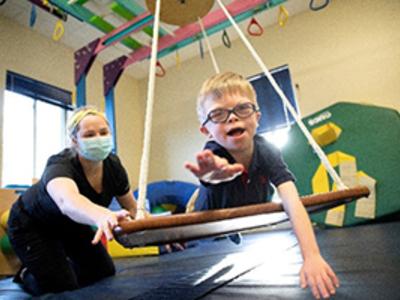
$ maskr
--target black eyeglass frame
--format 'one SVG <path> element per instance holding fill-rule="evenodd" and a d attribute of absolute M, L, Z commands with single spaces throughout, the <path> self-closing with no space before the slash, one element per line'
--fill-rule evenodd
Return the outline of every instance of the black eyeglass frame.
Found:
<path fill-rule="evenodd" d="M 248 102 L 244 103 L 241 103 L 237 105 L 231 109 L 219 108 L 213 110 L 208 113 L 207 116 L 206 120 L 202 123 L 202 126 L 204 126 L 210 121 L 215 124 L 224 123 L 227 121 L 232 113 L 236 115 L 237 117 L 241 118 L 245 118 L 249 117 L 254 113 L 258 112 L 260 110 L 259 109 L 255 104 Z M 212 113 L 217 112 L 215 111 L 220 111 L 227 112 L 226 118 L 223 119 L 225 120 L 218 121 L 214 121 L 212 118 Z M 244 105 L 250 105 L 249 107 L 253 108 L 252 109 L 251 113 L 245 115 L 241 115 L 237 113 L 237 109 Z"/>

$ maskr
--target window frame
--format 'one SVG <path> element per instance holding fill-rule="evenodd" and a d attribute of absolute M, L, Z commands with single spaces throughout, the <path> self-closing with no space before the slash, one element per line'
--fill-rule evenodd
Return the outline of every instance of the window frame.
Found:
<path fill-rule="evenodd" d="M 68 115 L 74 108 L 72 104 L 72 93 L 68 91 L 17 73 L 7 70 L 6 79 L 6 86 L 3 96 L 4 104 L 6 100 L 6 91 L 22 95 L 32 99 L 32 117 L 33 145 L 31 145 L 33 153 L 32 170 L 32 174 L 28 175 L 35 179 L 42 171 L 42 166 L 40 166 L 41 170 L 38 170 L 39 165 L 43 164 L 43 158 L 41 159 L 38 153 L 38 138 L 39 134 L 37 129 L 38 125 L 38 101 L 61 108 L 60 114 L 61 118 L 60 123 L 60 142 L 61 148 L 68 146 L 68 140 L 66 134 L 66 126 Z M 2 187 L 10 182 L 5 182 L 3 177 L 6 171 L 2 169 L 1 180 Z M 4 146 L 4 124 L 3 122 L 3 148 Z M 7 158 L 4 157 L 4 149 L 2 152 L 2 161 Z M 3 114 L 5 113 L 4 106 L 3 107 Z M 63 136 L 65 137 L 63 143 Z M 4 163 L 2 163 L 3 167 L 4 169 Z"/>

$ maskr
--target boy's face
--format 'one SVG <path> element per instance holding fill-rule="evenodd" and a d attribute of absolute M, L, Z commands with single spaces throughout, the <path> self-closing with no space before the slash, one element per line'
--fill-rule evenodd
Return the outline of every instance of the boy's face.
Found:
<path fill-rule="evenodd" d="M 222 123 L 215 123 L 210 120 L 205 124 L 200 127 L 200 131 L 204 134 L 215 140 L 219 144 L 231 152 L 246 151 L 244 150 L 252 149 L 253 143 L 253 137 L 254 137 L 260 116 L 260 112 L 254 112 L 246 117 L 238 117 L 235 113 L 231 113 L 226 121 Z M 209 98 L 203 102 L 203 108 L 207 117 L 209 113 L 217 109 L 233 109 L 239 105 L 246 104 L 256 104 L 244 96 L 238 93 L 231 94 L 225 94 L 222 98 L 214 99 Z"/>

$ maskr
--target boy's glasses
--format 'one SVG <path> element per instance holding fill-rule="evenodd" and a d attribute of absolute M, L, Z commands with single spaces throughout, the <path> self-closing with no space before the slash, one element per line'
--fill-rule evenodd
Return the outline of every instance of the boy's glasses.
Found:
<path fill-rule="evenodd" d="M 203 126 L 210 121 L 217 124 L 218 123 L 225 123 L 233 112 L 237 117 L 242 118 L 246 118 L 252 115 L 253 113 L 258 111 L 257 106 L 252 103 L 247 102 L 249 103 L 244 103 L 236 105 L 233 109 L 218 108 L 213 110 L 209 112 L 206 119 L 202 124 L 202 126 Z"/>

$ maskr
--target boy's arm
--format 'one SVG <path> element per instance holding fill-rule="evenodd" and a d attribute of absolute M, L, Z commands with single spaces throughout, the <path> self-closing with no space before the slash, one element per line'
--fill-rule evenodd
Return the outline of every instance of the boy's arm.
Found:
<path fill-rule="evenodd" d="M 303 265 L 300 274 L 301 287 L 305 288 L 308 284 L 315 298 L 319 299 L 320 297 L 327 298 L 331 295 L 335 294 L 335 288 L 339 287 L 339 281 L 331 268 L 322 257 L 320 253 L 309 217 L 299 198 L 296 187 L 292 181 L 288 181 L 279 185 L 277 188 L 285 210 L 289 216 L 295 233 L 299 243 L 303 258 Z"/>
<path fill-rule="evenodd" d="M 219 157 L 209 150 L 204 150 L 196 155 L 197 164 L 193 164 L 188 162 L 185 163 L 185 167 L 190 171 L 198 178 L 202 181 L 207 183 L 216 184 L 221 182 L 230 181 L 243 172 L 244 168 L 243 164 L 234 163 L 236 164 L 231 164 L 224 158 Z"/>

